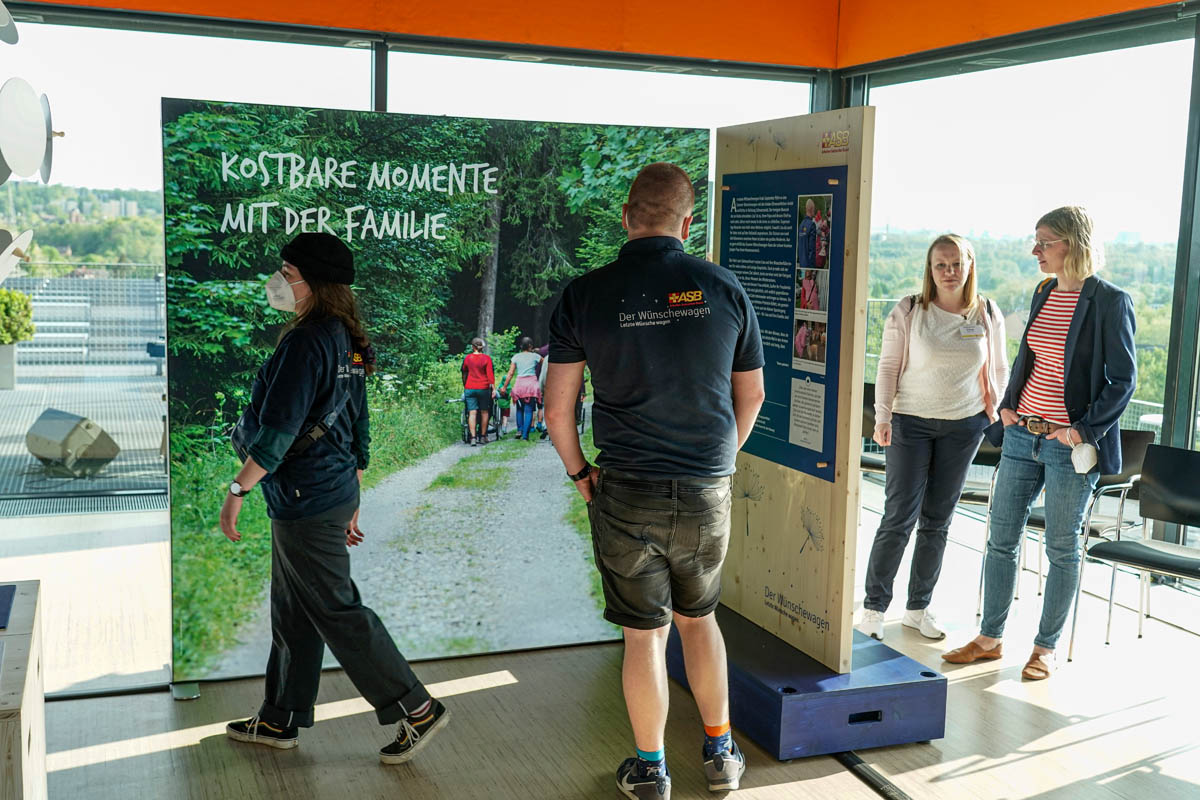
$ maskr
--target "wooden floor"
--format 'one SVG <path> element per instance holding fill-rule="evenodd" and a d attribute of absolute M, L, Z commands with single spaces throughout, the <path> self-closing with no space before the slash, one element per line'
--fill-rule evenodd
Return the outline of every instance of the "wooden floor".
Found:
<path fill-rule="evenodd" d="M 341 673 L 325 673 L 316 727 L 302 732 L 301 748 L 285 752 L 231 743 L 222 735 L 225 721 L 253 713 L 262 697 L 259 679 L 204 685 L 200 700 L 176 703 L 163 693 L 47 704 L 50 797 L 95 800 L 138 798 L 454 798 L 616 798 L 611 772 L 632 746 L 620 693 L 620 644 L 611 644 L 423 663 L 417 670 L 455 714 L 450 725 L 410 766 L 384 767 L 374 752 L 389 736 Z M 1200 636 L 1152 619 L 1146 623 L 1146 638 L 1136 639 L 1136 614 L 1118 608 L 1111 647 L 1104 646 L 1104 601 L 1084 594 L 1076 658 L 1045 683 L 1021 682 L 1019 672 L 1030 648 L 1041 604 L 1034 572 L 1024 572 L 1021 598 L 1009 619 L 1004 660 L 959 668 L 942 663 L 939 655 L 973 635 L 982 523 L 961 514 L 956 518 L 934 604 L 951 633 L 945 642 L 933 642 L 900 625 L 908 563 L 902 565 L 886 630 L 886 644 L 948 675 L 947 738 L 930 743 L 860 751 L 861 757 L 913 798 L 1189 800 L 1200 798 Z M 776 764 L 757 747 L 741 738 L 751 766 L 733 799 L 874 798 L 874 794 L 829 756 Z M 698 762 L 700 721 L 689 696 L 674 683 L 667 746 L 676 799 L 707 797 Z M 860 576 L 877 522 L 878 491 L 867 486 L 857 549 Z M 1164 607 L 1179 592 L 1156 586 L 1156 606 Z M 1107 572 L 1093 569 L 1085 585 L 1107 587 Z M 1121 589 L 1134 601 L 1132 580 Z"/>
<path fill-rule="evenodd" d="M 316 727 L 301 732 L 301 747 L 282 751 L 230 742 L 223 733 L 226 720 L 253 713 L 261 699 L 261 681 L 250 680 L 204 685 L 199 701 L 174 702 L 165 693 L 50 703 L 46 727 L 52 731 L 48 760 L 50 797 L 125 800 L 129 798 L 343 798 L 470 799 L 619 797 L 612 782 L 616 765 L 632 751 L 620 692 L 620 644 L 608 644 L 435 662 L 418 665 L 419 674 L 453 711 L 450 724 L 410 765 L 381 766 L 375 751 L 391 737 L 340 672 L 325 673 Z M 752 768 L 735 797 L 806 800 L 812 798 L 876 799 L 875 794 L 828 756 L 778 764 L 751 743 L 744 743 Z M 699 763 L 702 726 L 688 694 L 672 683 L 672 717 L 667 735 L 675 798 L 708 797 Z"/>

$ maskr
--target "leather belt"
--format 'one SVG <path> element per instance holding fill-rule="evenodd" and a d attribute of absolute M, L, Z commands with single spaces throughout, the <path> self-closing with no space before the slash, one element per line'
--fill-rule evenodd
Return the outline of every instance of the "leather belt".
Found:
<path fill-rule="evenodd" d="M 1051 422 L 1037 415 L 1023 415 L 1018 418 L 1018 425 L 1025 427 L 1029 432 L 1038 435 L 1045 435 L 1071 426 Z"/>

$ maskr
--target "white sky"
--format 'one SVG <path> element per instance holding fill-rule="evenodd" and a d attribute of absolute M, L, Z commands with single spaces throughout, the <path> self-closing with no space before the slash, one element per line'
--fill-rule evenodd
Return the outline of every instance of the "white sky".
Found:
<path fill-rule="evenodd" d="M 56 142 L 52 182 L 100 188 L 161 189 L 160 98 L 164 96 L 366 110 L 369 106 L 370 53 L 364 50 L 19 23 L 20 44 L 0 47 L 0 76 L 19 75 L 51 99 L 55 128 L 68 134 Z M 810 90 L 808 84 L 657 73 L 392 53 L 389 62 L 389 111 L 578 122 L 706 127 L 807 113 Z"/>
<path fill-rule="evenodd" d="M 980 234 L 1032 236 L 1033 223 L 1046 211 L 1065 204 L 1082 204 L 1092 212 L 1104 241 L 1130 231 L 1147 241 L 1175 242 L 1179 224 L 1193 42 L 1188 40 L 880 88 L 871 92 L 870 103 L 878 108 L 872 214 L 872 230 L 955 230 L 965 235 Z"/>
<path fill-rule="evenodd" d="M 878 107 L 872 228 L 954 230 L 967 234 L 1028 235 L 1037 216 L 1068 201 L 1085 205 L 1096 215 L 1106 239 L 1130 231 L 1147 241 L 1174 241 L 1178 226 L 1192 47 L 1191 40 L 875 89 L 870 99 Z M 161 188 L 160 97 L 165 96 L 360 109 L 369 107 L 369 51 L 363 50 L 28 24 L 20 24 L 20 44 L 0 47 L 0 78 L 17 74 L 50 97 L 57 127 L 68 135 L 56 142 L 53 182 L 72 185 L 153 189 Z M 803 84 L 394 53 L 390 55 L 389 106 L 392 111 L 582 122 L 710 127 L 805 113 L 810 89 Z"/>

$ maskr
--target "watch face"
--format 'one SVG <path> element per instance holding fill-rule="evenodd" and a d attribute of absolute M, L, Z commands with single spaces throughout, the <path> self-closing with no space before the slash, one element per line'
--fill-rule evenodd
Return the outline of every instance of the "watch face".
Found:
<path fill-rule="evenodd" d="M 240 496 L 244 493 L 241 486 L 238 482 L 234 481 L 230 487 L 230 492 L 236 496 Z"/>

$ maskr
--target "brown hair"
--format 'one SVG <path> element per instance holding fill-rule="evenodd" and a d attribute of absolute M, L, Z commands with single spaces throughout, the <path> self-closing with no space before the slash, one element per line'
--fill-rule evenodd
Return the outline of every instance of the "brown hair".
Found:
<path fill-rule="evenodd" d="M 950 233 L 938 236 L 932 243 L 927 252 L 922 291 L 920 295 L 920 302 L 923 308 L 927 308 L 937 294 L 937 287 L 932 275 L 932 258 L 934 249 L 940 246 L 950 246 L 958 249 L 963 268 L 966 272 L 962 292 L 962 297 L 967 313 L 973 311 L 977 302 L 977 268 L 975 252 L 970 240 L 956 234 Z"/>
<path fill-rule="evenodd" d="M 302 311 L 298 310 L 294 317 L 281 331 L 279 339 L 295 328 L 310 321 L 333 317 L 340 319 L 348 330 L 355 351 L 362 354 L 366 375 L 375 373 L 375 361 L 373 351 L 359 312 L 355 295 L 349 285 L 310 279 L 301 273 L 312 292 Z"/>
<path fill-rule="evenodd" d="M 631 227 L 642 228 L 672 228 L 682 223 L 684 218 L 692 215 L 695 202 L 695 193 L 691 179 L 685 171 L 676 165 L 664 162 L 656 162 L 644 167 L 635 178 L 628 194 L 627 224 Z"/>
<path fill-rule="evenodd" d="M 475 337 L 470 341 L 471 346 L 475 351 L 480 352 L 484 349 L 485 343 L 483 339 L 479 337 Z"/>
<path fill-rule="evenodd" d="M 1068 251 L 1064 261 L 1064 270 L 1069 277 L 1082 281 L 1099 270 L 1103 263 L 1103 251 L 1099 242 L 1094 239 L 1093 221 L 1085 209 L 1079 206 L 1064 206 L 1048 212 L 1039 219 L 1035 227 L 1044 226 L 1054 231 L 1055 235 L 1066 240 Z"/>

